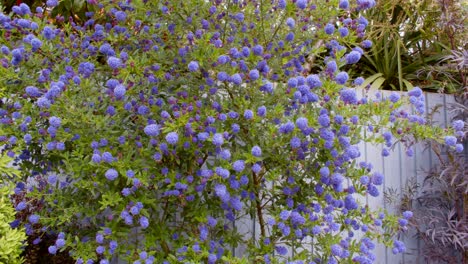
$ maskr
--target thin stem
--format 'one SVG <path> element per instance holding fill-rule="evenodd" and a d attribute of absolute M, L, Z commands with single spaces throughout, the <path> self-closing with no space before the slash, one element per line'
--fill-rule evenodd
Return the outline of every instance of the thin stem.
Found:
<path fill-rule="evenodd" d="M 253 174 L 253 178 L 255 191 L 255 195 L 256 209 L 259 223 L 260 227 L 261 236 L 262 238 L 265 237 L 266 234 L 265 229 L 265 225 L 263 217 L 263 208 L 261 204 L 260 193 L 260 186 L 259 177 L 258 179 L 254 173 Z"/>

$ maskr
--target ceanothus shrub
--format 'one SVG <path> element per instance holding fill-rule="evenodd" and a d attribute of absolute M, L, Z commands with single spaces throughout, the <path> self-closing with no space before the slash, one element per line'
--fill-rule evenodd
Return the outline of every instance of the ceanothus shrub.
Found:
<path fill-rule="evenodd" d="M 133 263 L 280 263 L 329 263 L 348 262 L 371 263 L 376 259 L 372 252 L 376 240 L 392 248 L 394 253 L 405 252 L 404 244 L 392 238 L 410 222 L 411 211 L 394 217 L 380 210 L 374 211 L 358 201 L 364 195 L 378 196 L 383 177 L 371 164 L 360 162 L 359 142 L 385 143 L 387 148 L 402 138 L 408 143 L 420 138 L 430 138 L 462 151 L 455 136 L 460 127 L 445 129 L 425 125 L 423 92 L 417 87 L 406 95 L 394 93 L 387 97 L 367 93 L 361 98 L 355 89 L 364 82 L 343 70 L 357 63 L 372 42 L 364 38 L 368 22 L 360 12 L 376 4 L 373 0 L 326 0 L 175 1 L 124 1 L 116 3 L 88 1 L 98 11 L 87 13 L 87 21 L 65 23 L 61 17 L 49 17 L 56 1 L 46 1 L 51 5 L 33 11 L 23 4 L 13 9 L 13 14 L 0 14 L 2 85 L 9 90 L 0 110 L 2 148 L 22 171 L 15 192 L 20 201 L 16 206 L 18 217 L 13 225 L 24 225 L 28 235 L 39 237 L 33 243 L 41 243 L 40 234 L 57 235 L 56 243 L 48 246 L 50 255 L 65 250 L 79 263 L 108 263 L 116 255 Z M 259 224 L 259 237 L 255 240 L 239 231 L 235 226 L 236 219 L 250 217 Z M 229 249 L 240 244 L 248 245 L 246 256 L 233 256 Z M 402 106 L 408 102 L 414 105 L 414 112 L 406 111 Z M 363 137 L 365 129 L 373 136 Z"/>

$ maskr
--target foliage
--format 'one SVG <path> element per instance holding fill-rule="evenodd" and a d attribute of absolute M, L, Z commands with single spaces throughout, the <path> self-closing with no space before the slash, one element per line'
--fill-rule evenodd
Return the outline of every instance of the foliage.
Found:
<path fill-rule="evenodd" d="M 22 263 L 20 255 L 26 239 L 24 228 L 13 228 L 9 225 L 15 220 L 15 210 L 9 199 L 11 192 L 9 186 L 1 183 L 1 177 L 0 180 L 0 263 L 7 263 L 11 264 Z M 9 169 L 4 165 L 8 164 L 11 159 L 3 155 L 0 158 L 0 175 L 4 176 L 8 173 L 9 174 L 15 171 L 11 169 Z"/>
<path fill-rule="evenodd" d="M 103 1 L 83 24 L 71 22 L 57 28 L 52 24 L 50 8 L 31 12 L 25 4 L 14 8 L 11 15 L 0 15 L 1 53 L 0 84 L 8 93 L 0 110 L 3 149 L 21 170 L 15 189 L 16 208 L 29 236 L 57 235 L 55 243 L 47 245 L 50 255 L 68 251 L 80 263 L 98 261 L 104 264 L 117 255 L 130 261 L 169 263 L 187 262 L 194 263 L 277 263 L 287 261 L 326 263 L 349 262 L 371 263 L 375 260 L 373 239 L 390 246 L 395 254 L 405 252 L 404 244 L 392 237 L 406 227 L 411 211 L 395 216 L 361 205 L 359 200 L 364 195 L 378 196 L 384 176 L 366 163 L 359 163 L 359 142 L 384 143 L 389 147 L 402 137 L 429 138 L 462 152 L 463 147 L 453 135 L 459 127 L 444 129 L 428 125 L 423 117 L 424 101 L 421 89 L 415 88 L 407 94 L 393 93 L 387 98 L 364 91 L 362 98 L 353 87 L 361 85 L 364 78 L 350 78 L 344 67 L 357 63 L 370 43 L 364 39 L 367 22 L 361 12 L 375 5 L 373 1 L 320 0 L 313 4 L 305 0 L 289 1 L 193 1 Z M 306 66 L 315 55 L 328 53 L 319 73 L 308 76 Z M 237 223 L 246 218 L 255 219 L 260 231 L 258 238 L 245 233 Z M 235 256 L 227 250 L 240 244 L 247 245 L 248 255 Z M 402 109 L 405 103 L 415 106 L 414 115 Z M 57 1 L 48 0 L 49 8 L 57 5 Z M 362 137 L 366 129 L 371 136 Z"/>
<path fill-rule="evenodd" d="M 372 22 L 369 28 L 369 37 L 374 42 L 370 52 L 365 55 L 358 71 L 368 77 L 366 84 L 371 84 L 375 89 L 402 90 L 411 90 L 415 84 L 423 89 L 436 90 L 451 93 L 466 89 L 466 67 L 460 70 L 450 66 L 452 61 L 446 59 L 454 52 L 460 52 L 465 49 L 464 45 L 466 33 L 466 14 L 468 9 L 460 4 L 464 1 L 433 0 L 415 1 L 393 0 L 391 1 L 379 1 L 376 7 L 365 14 Z"/>

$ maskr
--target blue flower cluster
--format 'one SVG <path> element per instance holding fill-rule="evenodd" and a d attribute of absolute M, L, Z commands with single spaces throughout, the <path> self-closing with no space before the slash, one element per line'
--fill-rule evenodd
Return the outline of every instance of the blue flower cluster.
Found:
<path fill-rule="evenodd" d="M 363 139 L 372 143 L 385 143 L 384 156 L 389 155 L 392 144 L 410 132 L 417 133 L 424 126 L 424 95 L 419 87 L 405 94 L 393 93 L 384 99 L 379 92 L 372 100 L 367 89 L 362 97 L 355 88 L 365 83 L 362 77 L 356 78 L 344 70 L 358 62 L 372 42 L 363 38 L 368 22 L 360 13 L 376 4 L 373 0 L 339 1 L 318 6 L 312 1 L 252 1 L 178 1 L 134 3 L 130 1 L 87 1 L 95 12 L 87 12 L 82 20 L 66 23 L 61 16 L 48 20 L 59 2 L 50 0 L 33 13 L 25 3 L 14 7 L 12 15 L 0 14 L 0 29 L 6 33 L 0 41 L 1 65 L 8 76 L 25 76 L 15 87 L 9 99 L 3 100 L 0 108 L 1 146 L 30 179 L 22 179 L 15 190 L 16 208 L 29 236 L 57 236 L 55 242 L 47 245 L 50 254 L 67 251 L 80 263 L 109 263 L 115 255 L 123 256 L 134 263 L 164 263 L 175 262 L 217 263 L 228 257 L 229 241 L 246 242 L 251 239 L 234 227 L 237 220 L 250 212 L 260 228 L 258 241 L 249 250 L 249 260 L 263 259 L 265 263 L 275 263 L 290 252 L 289 243 L 299 250 L 309 250 L 303 242 L 309 239 L 320 249 L 290 263 L 330 263 L 347 262 L 370 263 L 376 261 L 371 232 L 401 231 L 408 227 L 413 213 L 405 211 L 401 217 L 381 216 L 359 202 L 362 195 L 378 196 L 385 175 L 373 170 L 371 164 L 356 161 L 361 155 L 358 147 L 365 129 L 382 136 Z M 434 133 L 434 138 L 459 151 L 464 149 L 458 138 L 464 136 L 464 121 L 455 121 L 447 132 Z M 310 70 L 310 55 L 323 51 L 323 65 Z M 407 100 L 416 108 L 414 115 L 398 108 Z M 404 253 L 404 245 L 396 239 L 392 251 Z M 133 247 L 135 239 L 147 241 Z M 25 185 L 32 180 L 37 184 Z"/>

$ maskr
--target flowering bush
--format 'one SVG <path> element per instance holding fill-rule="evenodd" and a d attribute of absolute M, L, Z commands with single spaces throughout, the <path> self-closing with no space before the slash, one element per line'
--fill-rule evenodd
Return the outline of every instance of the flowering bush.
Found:
<path fill-rule="evenodd" d="M 50 6 L 32 11 L 24 4 L 13 8 L 13 15 L 0 14 L 2 85 L 9 90 L 0 112 L 1 129 L 0 141 L 8 155 L 15 158 L 21 172 L 15 191 L 16 210 L 23 213 L 14 224 L 24 224 L 28 236 L 38 236 L 34 243 L 40 243 L 41 233 L 56 234 L 56 243 L 49 245 L 49 254 L 66 251 L 80 263 L 108 263 L 116 255 L 134 263 L 247 263 L 276 263 L 288 260 L 297 263 L 373 262 L 374 241 L 378 240 L 399 253 L 405 250 L 403 243 L 391 238 L 407 224 L 410 212 L 397 216 L 387 215 L 381 210 L 374 211 L 358 201 L 362 195 L 378 196 L 383 175 L 364 162 L 359 163 L 359 142 L 385 143 L 387 147 L 404 137 L 431 138 L 461 150 L 453 130 L 425 125 L 423 92 L 417 87 L 406 95 L 394 93 L 387 98 L 367 93 L 361 98 L 355 88 L 363 84 L 363 78 L 353 79 L 339 68 L 357 63 L 371 42 L 363 37 L 368 23 L 360 12 L 375 5 L 374 0 L 216 1 L 128 1 L 98 4 L 90 0 L 97 12 L 87 14 L 88 20 L 82 24 L 67 23 L 58 28 L 52 22 L 62 23 L 62 17 L 50 18 L 51 10 L 58 1 L 46 1 Z M 238 230 L 235 220 L 248 215 L 260 226 L 260 236 L 254 239 Z M 248 244 L 248 255 L 235 256 L 228 250 L 239 244 Z M 401 107 L 408 102 L 415 106 L 414 115 Z M 324 67 L 312 65 L 318 56 L 323 57 Z M 366 129 L 372 136 L 362 137 Z"/>

